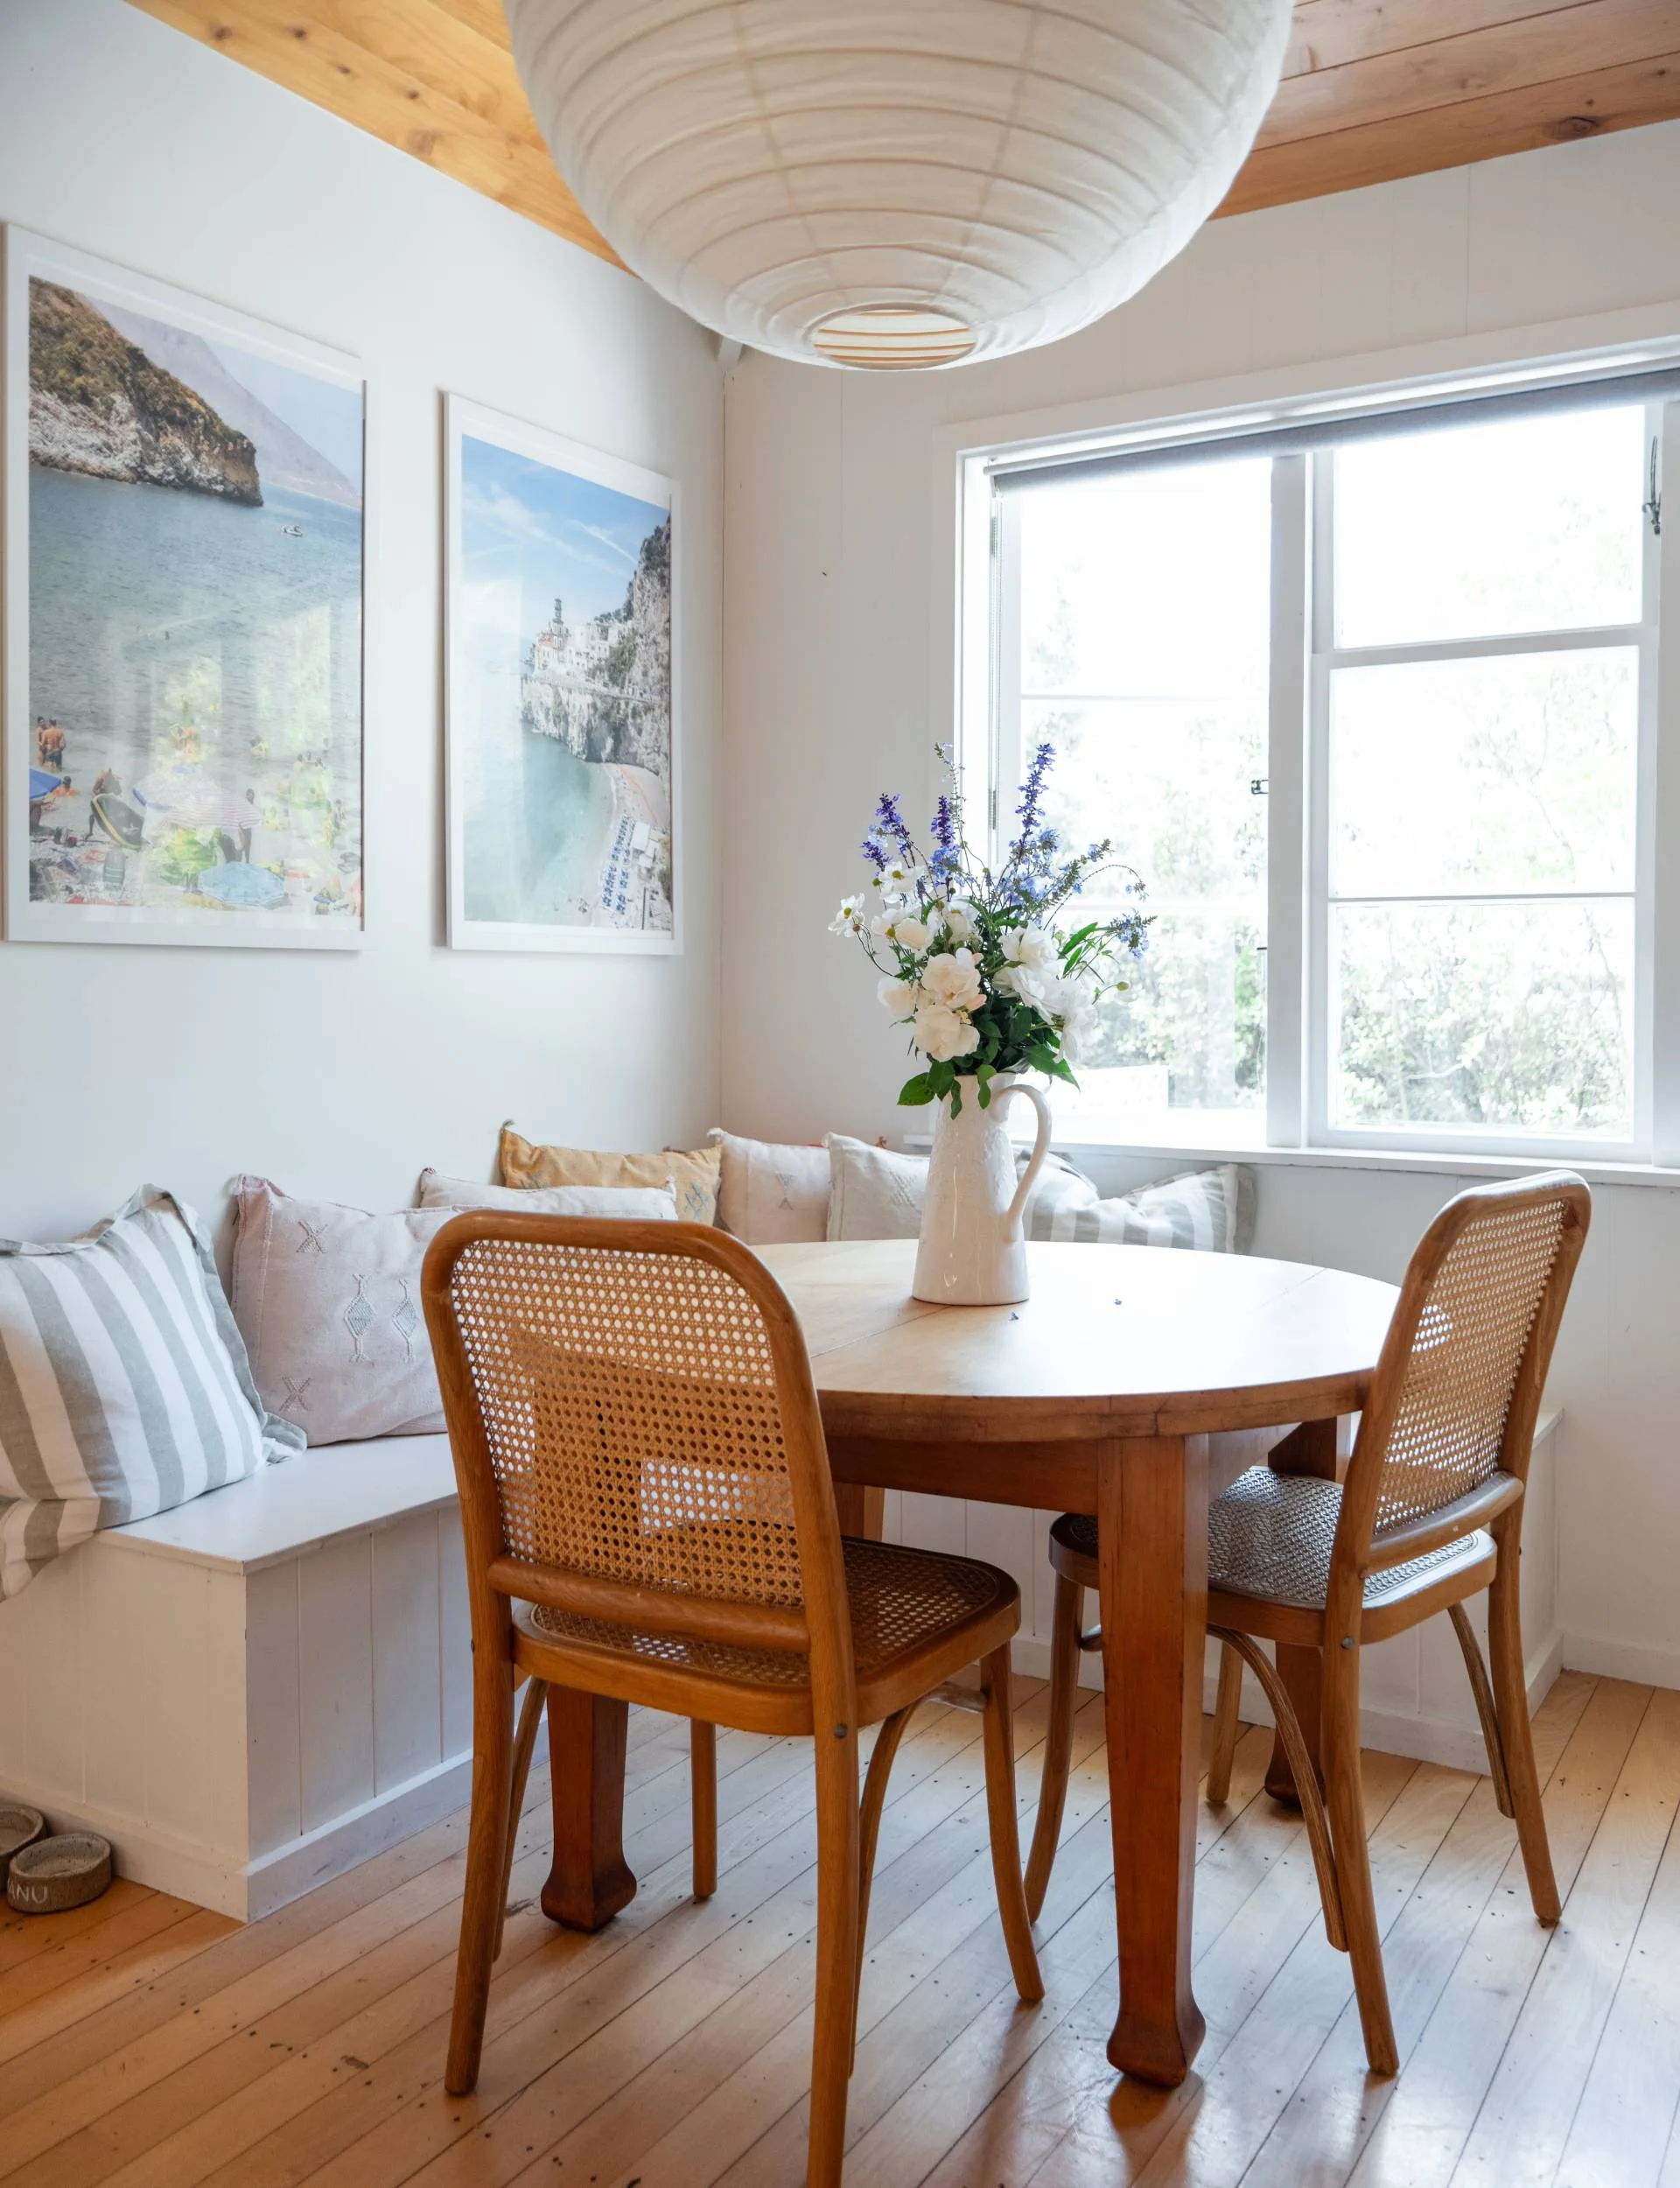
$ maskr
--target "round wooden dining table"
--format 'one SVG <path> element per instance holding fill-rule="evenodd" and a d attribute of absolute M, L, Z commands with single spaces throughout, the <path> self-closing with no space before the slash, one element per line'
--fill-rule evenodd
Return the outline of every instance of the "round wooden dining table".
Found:
<path fill-rule="evenodd" d="M 1185 2079 L 1205 2031 L 1191 1985 L 1191 1927 L 1205 1645 L 1208 1434 L 1231 1430 L 1292 1427 L 1270 1462 L 1298 1472 L 1334 1473 L 1336 1418 L 1361 1410 L 1398 1292 L 1392 1286 L 1334 1270 L 1247 1257 L 1078 1244 L 1029 1245 L 1031 1297 L 1015 1307 L 942 1307 L 911 1298 L 914 1240 L 797 1244 L 759 1249 L 796 1310 L 811 1357 L 843 1529 L 873 1533 L 886 1489 L 1095 1515 L 1101 1524 L 1100 1598 L 1118 1953 L 1119 2009 L 1107 2053 L 1118 2070 L 1168 2086 Z M 550 1916 L 573 1927 L 597 1928 L 635 1893 L 620 1841 L 626 1711 L 622 1704 L 554 1687 L 549 1699 L 555 1816 L 554 1867 L 542 1899 Z"/>

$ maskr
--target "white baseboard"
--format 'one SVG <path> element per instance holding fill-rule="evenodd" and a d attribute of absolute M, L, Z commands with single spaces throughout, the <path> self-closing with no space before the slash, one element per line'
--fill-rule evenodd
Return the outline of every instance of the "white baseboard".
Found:
<path fill-rule="evenodd" d="M 1486 1773 L 1486 1754 L 1478 1724 L 1433 1715 L 1367 1708 L 1361 1715 L 1362 1743 L 1370 1749 L 1479 1773 Z M 1576 1667 L 1562 1636 L 1555 1636 L 1530 1654 L 1526 1672 L 1530 1710 L 1536 1709 L 1566 1662 Z M 1049 1644 L 1032 1637 L 1018 1635 L 1012 1648 L 1013 1667 L 1024 1676 L 1049 1677 Z M 1245 1723 L 1270 1725 L 1273 1715 L 1253 1674 L 1244 1673 L 1241 1714 Z M 1093 1652 L 1081 1660 L 1081 1687 L 1096 1688 L 1101 1686 L 1100 1660 Z M 1210 1672 L 1205 1680 L 1204 1708 L 1211 1715 L 1216 1700 L 1217 1673 Z M 1617 1673 L 1648 1680 L 1650 1673 Z"/>
<path fill-rule="evenodd" d="M 471 1757 L 468 1754 L 438 1765 L 241 1868 L 228 1853 L 206 1842 L 185 1839 L 134 1818 L 82 1802 L 69 1805 L 55 1792 L 8 1780 L 1 1792 L 45 1813 L 54 1828 L 90 1829 L 111 1842 L 116 1875 L 243 1922 L 256 1920 L 462 1807 L 470 1795 Z"/>
<path fill-rule="evenodd" d="M 1680 1689 L 1680 1649 L 1628 1644 L 1604 1635 L 1570 1630 L 1564 1636 L 1562 1661 L 1564 1668 L 1673 1689 Z"/>
<path fill-rule="evenodd" d="M 244 1873 L 248 1920 L 255 1920 L 337 1876 L 465 1806 L 471 1797 L 471 1753 L 442 1763 L 252 1862 Z"/>

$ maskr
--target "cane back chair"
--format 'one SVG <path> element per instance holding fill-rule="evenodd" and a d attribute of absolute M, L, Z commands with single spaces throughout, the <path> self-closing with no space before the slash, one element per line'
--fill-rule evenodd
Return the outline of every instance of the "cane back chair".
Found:
<path fill-rule="evenodd" d="M 1012 1741 L 1009 1644 L 1020 1618 L 1015 1582 L 988 1565 L 841 1537 L 808 1354 L 790 1303 L 751 1250 L 718 1231 L 692 1225 L 473 1211 L 440 1229 L 427 1255 L 423 1287 L 460 1491 L 474 1652 L 474 1757 L 468 1862 L 445 2086 L 461 2094 L 476 2083 L 511 1831 L 512 1696 L 521 1676 L 750 1731 L 815 1738 L 818 1851 L 817 1992 L 808 2180 L 839 2183 L 870 1874 L 887 1774 L 911 1708 L 966 1665 L 980 1661 L 993 1871 L 1010 1961 L 1022 1998 L 1043 1995 L 1021 1887 Z M 875 1723 L 878 1730 L 858 1807 L 858 1730 Z"/>
<path fill-rule="evenodd" d="M 1310 1836 L 1330 1941 L 1350 1955 L 1368 2058 L 1374 2072 L 1392 2075 L 1398 2065 L 1372 1891 L 1360 1783 L 1359 1651 L 1447 1610 L 1465 1658 L 1499 1808 L 1516 1823 L 1535 1915 L 1549 1926 L 1560 1916 L 1533 1753 L 1520 1626 L 1519 1569 L 1522 1505 L 1536 1415 L 1558 1327 L 1590 1220 L 1590 1193 L 1579 1176 L 1563 1170 L 1466 1191 L 1443 1208 L 1413 1253 L 1342 1482 L 1253 1467 L 1210 1505 L 1208 1629 L 1223 1645 L 1208 1796 L 1216 1804 L 1228 1795 L 1243 1662 L 1254 1671 L 1272 1708 Z M 1096 1522 L 1067 1513 L 1051 1529 L 1051 1559 L 1057 1574 L 1049 1732 L 1027 1883 L 1028 1908 L 1037 1915 L 1054 1861 L 1066 1789 L 1080 1651 L 1099 1638 L 1081 1631 L 1082 1590 L 1098 1586 Z M 1302 1723 L 1291 1692 L 1257 1643 L 1310 1654 L 1320 1701 L 1318 1721 Z M 1491 1680 L 1465 1602 L 1486 1588 Z"/>

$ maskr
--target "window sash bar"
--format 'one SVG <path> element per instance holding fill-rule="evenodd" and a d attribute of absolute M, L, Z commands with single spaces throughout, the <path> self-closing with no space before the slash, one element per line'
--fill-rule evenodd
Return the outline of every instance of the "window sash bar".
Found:
<path fill-rule="evenodd" d="M 1324 657 L 1332 670 L 1348 668 L 1387 666 L 1460 659 L 1494 658 L 1572 650 L 1606 649 L 1637 644 L 1649 634 L 1642 621 L 1610 626 L 1544 629 L 1527 633 L 1432 641 L 1404 642 L 1381 646 L 1326 649 Z"/>
<path fill-rule="evenodd" d="M 1332 906 L 1398 903 L 1543 903 L 1563 902 L 1616 903 L 1637 900 L 1638 883 L 1624 888 L 1579 889 L 1550 891 L 1529 887 L 1503 890 L 1491 888 L 1471 891 L 1390 892 L 1366 892 L 1348 895 L 1332 892 L 1327 900 Z"/>

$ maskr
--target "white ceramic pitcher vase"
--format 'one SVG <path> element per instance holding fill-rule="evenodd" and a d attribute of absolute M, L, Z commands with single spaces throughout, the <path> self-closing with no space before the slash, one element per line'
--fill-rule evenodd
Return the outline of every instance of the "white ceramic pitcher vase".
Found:
<path fill-rule="evenodd" d="M 1026 1299 L 1029 1290 L 1022 1221 L 1027 1198 L 1048 1152 L 1052 1122 L 1047 1101 L 1037 1088 L 1016 1077 L 1000 1076 L 991 1082 L 989 1105 L 982 1110 L 973 1078 L 962 1079 L 961 1112 L 953 1117 L 948 1096 L 938 1105 L 913 1288 L 914 1298 L 944 1304 L 984 1305 L 1012 1303 Z M 1028 1099 L 1038 1113 L 1038 1131 L 1032 1154 L 1019 1180 L 1002 1113 L 1016 1096 Z"/>

